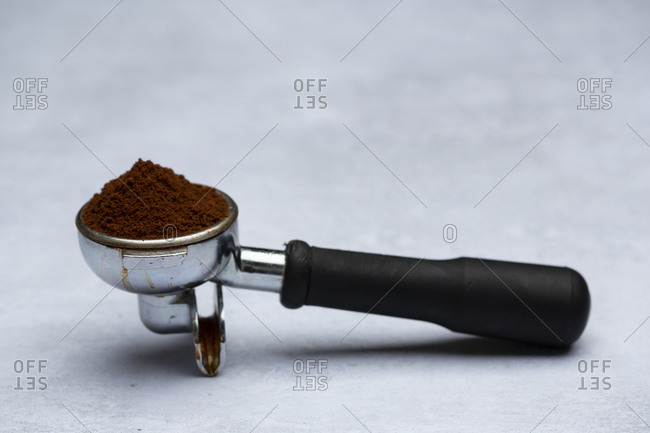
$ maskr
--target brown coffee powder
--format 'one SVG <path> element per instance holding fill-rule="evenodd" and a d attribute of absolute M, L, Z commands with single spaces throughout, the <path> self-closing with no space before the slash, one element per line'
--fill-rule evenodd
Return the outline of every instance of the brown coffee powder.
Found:
<path fill-rule="evenodd" d="M 135 239 L 159 239 L 168 238 L 172 235 L 181 236 L 197 232 L 214 225 L 228 216 L 228 205 L 222 196 L 212 188 L 190 182 L 170 169 L 151 162 L 140 159 L 129 170 L 118 178 L 106 183 L 99 194 L 95 194 L 84 207 L 81 216 L 82 222 L 92 230 L 105 234 L 122 238 Z"/>

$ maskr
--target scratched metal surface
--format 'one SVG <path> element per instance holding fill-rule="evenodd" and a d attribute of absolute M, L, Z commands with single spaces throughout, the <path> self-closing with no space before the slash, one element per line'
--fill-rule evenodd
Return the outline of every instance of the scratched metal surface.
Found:
<path fill-rule="evenodd" d="M 650 295 L 647 289 L 648 273 L 650 130 L 648 122 L 650 48 L 647 5 L 639 1 L 613 2 L 452 2 L 390 1 L 318 5 L 299 2 L 162 2 L 124 0 L 57 4 L 6 0 L 0 18 L 0 151 L 0 221 L 4 240 L 0 264 L 3 276 L 0 431 L 273 431 L 640 432 L 649 430 Z M 86 267 L 78 250 L 74 222 L 76 210 L 111 177 L 127 170 L 139 156 L 171 167 L 196 182 L 218 185 L 239 203 L 241 242 L 253 246 L 276 248 L 295 238 L 320 246 L 432 258 L 469 256 L 573 266 L 586 276 L 594 306 L 584 337 L 565 355 L 454 334 L 432 324 L 314 308 L 286 311 L 272 294 L 226 290 L 228 357 L 224 373 L 212 380 L 197 375 L 190 336 L 156 336 L 140 325 L 134 295 L 111 290 Z M 580 78 L 611 78 L 610 88 L 586 96 L 611 96 L 609 110 L 578 110 Z M 325 109 L 296 109 L 295 79 L 325 79 Z M 26 101 L 27 93 L 14 91 L 15 79 L 46 78 L 45 109 L 13 109 Z M 296 360 L 325 360 L 325 370 L 296 374 Z M 296 390 L 298 377 L 302 386 L 310 375 L 327 384 L 327 390 Z M 457 239 L 449 244 L 441 235 L 446 224 L 457 227 Z M 18 371 L 28 360 L 45 361 L 43 370 Z M 608 369 L 580 373 L 581 360 Z M 36 377 L 35 390 L 26 390 L 28 377 Z"/>

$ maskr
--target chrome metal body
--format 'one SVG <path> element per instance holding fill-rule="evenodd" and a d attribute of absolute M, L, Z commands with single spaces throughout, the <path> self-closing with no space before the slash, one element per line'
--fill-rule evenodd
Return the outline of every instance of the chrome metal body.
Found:
<path fill-rule="evenodd" d="M 76 223 L 79 233 L 79 243 L 83 257 L 93 272 L 103 280 L 117 288 L 138 294 L 140 319 L 147 328 L 158 333 L 177 333 L 192 332 L 195 344 L 197 364 L 203 373 L 210 376 L 215 376 L 225 360 L 225 326 L 223 311 L 222 285 L 280 293 L 285 262 L 284 251 L 240 247 L 238 243 L 237 216 L 239 212 L 234 201 L 223 192 L 217 191 L 225 198 L 229 208 L 228 217 L 214 226 L 200 232 L 170 239 L 137 240 L 113 237 L 93 231 L 84 225 L 81 216 L 83 208 L 77 214 Z M 211 317 L 198 316 L 194 288 L 208 281 L 216 282 L 215 310 Z"/>
<path fill-rule="evenodd" d="M 282 251 L 244 247 L 239 247 L 236 251 L 234 259 L 229 261 L 224 269 L 218 276 L 218 280 L 228 286 L 242 288 L 280 293 L 282 285 L 282 281 L 285 264 L 285 253 Z"/>

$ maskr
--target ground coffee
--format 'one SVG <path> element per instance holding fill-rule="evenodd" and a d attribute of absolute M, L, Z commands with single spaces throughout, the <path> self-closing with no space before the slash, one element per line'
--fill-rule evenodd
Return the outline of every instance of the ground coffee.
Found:
<path fill-rule="evenodd" d="M 99 194 L 95 194 L 84 207 L 81 216 L 82 222 L 92 230 L 112 236 L 131 239 L 159 239 L 168 238 L 172 235 L 180 236 L 197 232 L 214 225 L 228 216 L 228 206 L 223 197 L 210 187 L 191 183 L 182 175 L 152 162 L 139 159 L 129 170 L 118 178 L 106 183 Z"/>

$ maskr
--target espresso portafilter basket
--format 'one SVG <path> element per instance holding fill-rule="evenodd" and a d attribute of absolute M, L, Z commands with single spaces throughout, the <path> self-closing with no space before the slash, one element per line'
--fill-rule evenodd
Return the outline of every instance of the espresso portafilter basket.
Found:
<path fill-rule="evenodd" d="M 81 220 L 82 207 L 76 218 L 82 255 L 93 272 L 107 283 L 138 295 L 140 318 L 146 327 L 157 333 L 192 333 L 195 345 L 195 355 L 198 366 L 205 375 L 215 376 L 224 363 L 226 342 L 223 309 L 222 286 L 259 290 L 279 294 L 281 305 L 292 309 L 307 305 L 421 320 L 437 323 L 453 331 L 547 346 L 567 347 L 577 340 L 586 326 L 590 309 L 590 296 L 586 282 L 578 272 L 569 268 L 471 258 L 460 258 L 449 260 L 428 260 L 317 248 L 298 240 L 288 242 L 284 251 L 245 247 L 238 243 L 237 204 L 226 194 L 217 190 L 228 204 L 228 217 L 213 226 L 199 232 L 168 239 L 138 240 L 109 236 L 89 229 Z M 202 317 L 198 314 L 194 288 L 208 281 L 216 283 L 215 309 L 212 316 Z"/>

